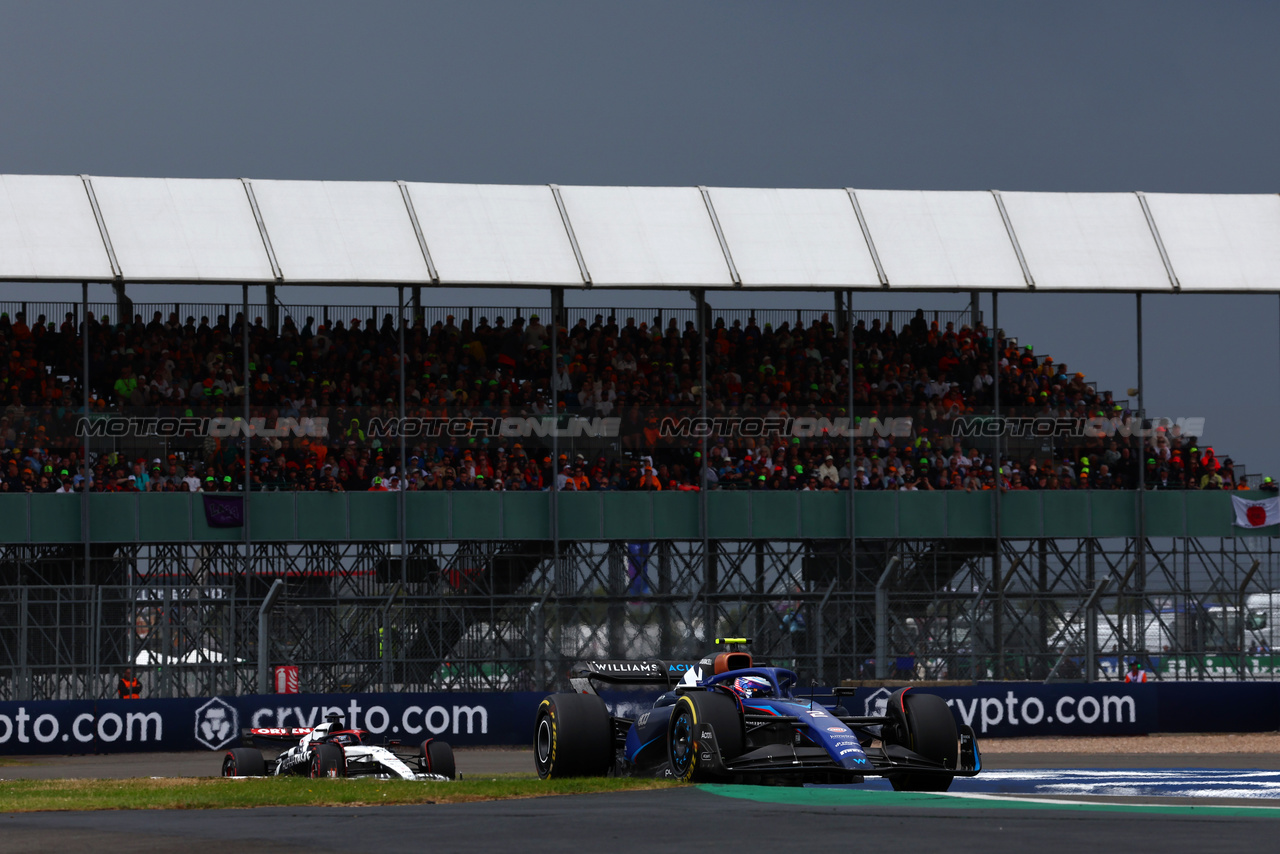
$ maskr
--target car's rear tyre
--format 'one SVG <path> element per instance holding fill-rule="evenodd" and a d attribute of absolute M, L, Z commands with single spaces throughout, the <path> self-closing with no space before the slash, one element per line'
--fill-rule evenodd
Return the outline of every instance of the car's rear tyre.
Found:
<path fill-rule="evenodd" d="M 450 745 L 445 742 L 430 739 L 419 745 L 419 764 L 423 771 L 445 777 L 452 780 L 456 777 L 456 768 L 454 754 Z"/>
<path fill-rule="evenodd" d="M 954 770 L 958 762 L 958 732 L 952 712 L 943 700 L 936 695 L 908 693 L 909 689 L 900 689 L 889 698 L 887 711 L 890 717 L 895 718 L 895 723 L 884 727 L 882 731 L 887 742 L 901 745 L 928 759 Z M 948 790 L 954 778 L 954 774 L 936 773 L 907 773 L 890 775 L 889 780 L 896 791 L 943 792 Z"/>
<path fill-rule="evenodd" d="M 563 693 L 546 697 L 539 706 L 535 722 L 534 755 L 537 774 L 543 779 L 583 776 L 602 776 L 608 774 L 614 763 L 615 753 L 612 721 L 603 699 L 596 695 Z"/>
<path fill-rule="evenodd" d="M 239 777 L 266 776 L 266 768 L 264 759 L 261 751 L 251 748 L 234 748 L 227 751 L 224 757 L 222 768 L 222 777 Z"/>
<path fill-rule="evenodd" d="M 313 745 L 311 751 L 310 777 L 314 778 L 331 777 L 341 778 L 346 776 L 346 767 L 345 754 L 341 746 L 336 744 L 323 743 L 318 745 Z"/>
<path fill-rule="evenodd" d="M 737 704 L 732 697 L 722 693 L 696 692 L 681 695 L 677 701 L 671 716 L 668 732 L 668 757 L 672 776 L 687 782 L 704 782 L 714 779 L 715 775 L 700 758 L 696 743 L 699 724 L 711 724 L 722 760 L 729 761 L 742 754 L 744 747 L 743 721 Z"/>

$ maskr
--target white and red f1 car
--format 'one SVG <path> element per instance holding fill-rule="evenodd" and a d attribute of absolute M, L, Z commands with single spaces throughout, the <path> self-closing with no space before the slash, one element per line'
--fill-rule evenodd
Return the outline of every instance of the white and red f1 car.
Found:
<path fill-rule="evenodd" d="M 401 749 L 398 741 L 389 741 L 384 746 L 365 743 L 366 731 L 343 729 L 341 715 L 331 714 L 325 722 L 313 728 L 258 728 L 242 730 L 243 746 L 225 751 L 221 776 L 237 777 L 299 775 L 313 777 L 373 777 L 377 779 L 400 779 L 424 781 L 445 781 L 455 779 L 456 773 L 453 751 L 448 743 L 432 739 L 423 742 L 415 749 Z M 272 759 L 264 754 L 263 745 L 276 754 Z"/>

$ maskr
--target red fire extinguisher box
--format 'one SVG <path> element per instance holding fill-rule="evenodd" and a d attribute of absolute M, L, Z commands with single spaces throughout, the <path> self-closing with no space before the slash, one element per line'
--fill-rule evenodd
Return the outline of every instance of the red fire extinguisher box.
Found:
<path fill-rule="evenodd" d="M 299 694 L 299 668 L 295 666 L 276 666 L 274 670 L 275 674 L 275 689 L 277 694 Z"/>

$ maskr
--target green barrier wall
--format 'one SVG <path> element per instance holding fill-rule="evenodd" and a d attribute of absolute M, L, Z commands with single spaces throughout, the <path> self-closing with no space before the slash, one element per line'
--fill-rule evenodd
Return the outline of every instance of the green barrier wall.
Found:
<path fill-rule="evenodd" d="M 261 493 L 251 496 L 250 535 L 257 542 L 390 541 L 399 539 L 398 495 L 390 493 Z M 551 540 L 550 494 L 546 493 L 437 492 L 407 494 L 407 537 L 416 540 Z M 707 534 L 711 539 L 742 540 L 847 539 L 849 530 L 848 494 L 815 492 L 721 492 L 707 494 Z M 686 540 L 702 538 L 699 494 L 688 492 L 590 493 L 560 493 L 559 536 L 566 540 Z M 928 539 L 994 537 L 992 493 L 858 492 L 855 522 L 858 537 Z M 1003 497 L 1001 534 L 1009 539 L 1136 536 L 1136 493 L 1121 491 L 1012 492 Z M 199 494 L 91 495 L 89 533 L 94 542 L 232 542 L 242 540 L 243 530 L 208 528 Z M 81 543 L 82 498 L 64 495 L 0 495 L 0 543 Z M 1146 510 L 1147 535 L 1154 537 L 1230 537 L 1244 533 L 1234 526 L 1229 492 L 1148 492 Z M 1251 536 L 1277 536 L 1280 526 L 1249 531 Z M 1235 493 L 1252 499 L 1262 493 Z"/>

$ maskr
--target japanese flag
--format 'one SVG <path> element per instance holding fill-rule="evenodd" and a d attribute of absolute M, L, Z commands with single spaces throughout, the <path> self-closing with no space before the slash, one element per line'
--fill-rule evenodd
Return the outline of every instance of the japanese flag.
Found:
<path fill-rule="evenodd" d="M 1254 501 L 1232 496 L 1236 526 L 1247 528 L 1257 528 L 1280 524 L 1280 496 L 1268 498 L 1260 501 Z"/>

